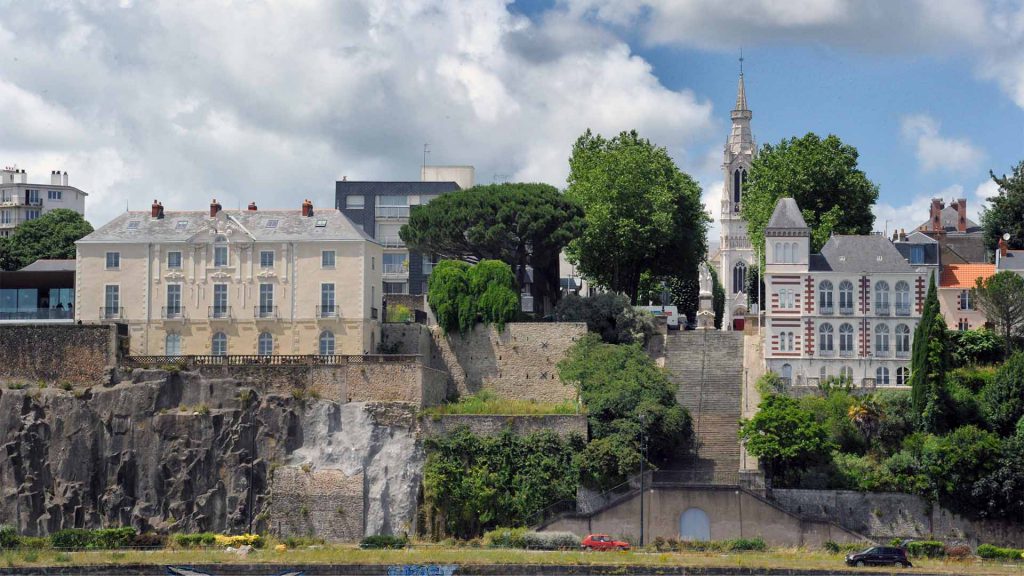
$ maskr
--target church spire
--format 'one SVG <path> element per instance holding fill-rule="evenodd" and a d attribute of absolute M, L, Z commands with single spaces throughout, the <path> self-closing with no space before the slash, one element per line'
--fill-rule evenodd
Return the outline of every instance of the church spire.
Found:
<path fill-rule="evenodd" d="M 744 111 L 748 110 L 745 89 L 743 67 L 743 63 L 742 48 L 740 52 L 739 63 L 740 70 L 739 73 L 738 90 L 735 110 L 740 111 Z"/>

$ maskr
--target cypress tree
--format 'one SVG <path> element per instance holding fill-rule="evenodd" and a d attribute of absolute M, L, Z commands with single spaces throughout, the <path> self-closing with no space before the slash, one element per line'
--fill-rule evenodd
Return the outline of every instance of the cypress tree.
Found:
<path fill-rule="evenodd" d="M 929 286 L 921 318 L 915 330 L 912 345 L 910 384 L 911 388 L 912 406 L 915 416 L 919 416 L 922 412 L 924 407 L 924 388 L 923 381 L 926 370 L 927 360 L 927 342 L 931 322 L 938 307 L 937 291 L 934 282 L 934 276 L 929 279 Z"/>
<path fill-rule="evenodd" d="M 912 402 L 916 424 L 919 430 L 932 433 L 942 433 L 946 428 L 949 409 L 949 400 L 946 385 L 946 374 L 948 367 L 948 334 L 944 318 L 940 311 L 933 277 L 930 282 L 921 320 L 915 331 L 912 352 L 911 377 Z"/>

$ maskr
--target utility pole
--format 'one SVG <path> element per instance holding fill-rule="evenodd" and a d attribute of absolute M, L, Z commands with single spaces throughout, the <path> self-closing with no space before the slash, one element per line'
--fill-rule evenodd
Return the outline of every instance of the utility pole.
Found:
<path fill-rule="evenodd" d="M 641 427 L 641 450 L 640 475 L 640 528 L 639 547 L 643 548 L 645 540 L 644 500 L 645 482 L 645 463 L 647 452 L 646 417 L 646 413 L 640 413 Z"/>

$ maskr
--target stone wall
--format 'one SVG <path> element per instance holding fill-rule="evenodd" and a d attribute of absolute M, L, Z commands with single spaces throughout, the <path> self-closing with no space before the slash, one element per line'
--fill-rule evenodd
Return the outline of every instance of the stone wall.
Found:
<path fill-rule="evenodd" d="M 880 541 L 887 541 L 893 538 L 937 539 L 950 543 L 964 543 L 974 546 L 983 543 L 1024 548 L 1024 524 L 987 520 L 971 520 L 958 515 L 940 506 L 931 504 L 921 497 L 900 493 L 864 493 L 851 491 L 774 489 L 771 498 L 778 504 L 791 512 L 810 518 L 836 521 L 845 527 Z"/>
<path fill-rule="evenodd" d="M 0 324 L 0 383 L 35 383 L 39 381 L 54 383 L 67 382 L 76 385 L 86 385 L 100 383 L 108 379 L 108 369 L 116 365 L 118 344 L 117 327 L 113 324 L 67 324 L 57 325 L 35 324 Z"/>
<path fill-rule="evenodd" d="M 272 482 L 271 529 L 278 537 L 299 536 L 313 536 L 332 541 L 356 541 L 362 538 L 364 533 L 363 520 L 363 476 L 360 472 L 350 477 L 340 470 L 315 470 L 289 466 L 277 468 L 273 474 Z"/>
<path fill-rule="evenodd" d="M 430 329 L 426 325 L 415 323 L 406 324 L 392 323 L 383 323 L 381 327 L 381 345 L 386 348 L 393 348 L 387 353 L 398 354 L 417 354 L 428 358 L 431 356 L 433 343 Z"/>
<path fill-rule="evenodd" d="M 451 376 L 449 383 L 449 396 L 474 394 L 485 389 L 502 398 L 533 400 L 544 403 L 559 403 L 576 397 L 575 387 L 561 382 L 557 373 L 557 363 L 565 357 L 570 347 L 586 334 L 586 325 L 582 323 L 509 323 L 500 334 L 493 326 L 476 325 L 473 330 L 463 335 L 457 333 L 445 334 L 437 326 L 431 327 L 434 345 L 429 363 L 433 367 L 444 367 Z"/>
<path fill-rule="evenodd" d="M 452 415 L 432 416 L 428 415 L 421 418 L 421 429 L 426 436 L 446 435 L 463 426 L 468 427 L 470 431 L 479 436 L 497 435 L 507 429 L 518 435 L 526 435 L 541 431 L 552 431 L 564 438 L 576 434 L 586 439 L 588 435 L 587 417 L 583 415 L 524 415 L 516 416 L 494 415 Z"/>

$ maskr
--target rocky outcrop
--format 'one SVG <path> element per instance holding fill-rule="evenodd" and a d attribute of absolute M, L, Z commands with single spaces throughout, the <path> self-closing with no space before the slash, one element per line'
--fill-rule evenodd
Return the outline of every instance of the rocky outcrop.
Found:
<path fill-rule="evenodd" d="M 199 373 L 135 370 L 127 380 L 108 385 L 70 391 L 57 388 L 0 389 L 0 522 L 16 525 L 23 534 L 40 535 L 64 528 L 133 525 L 141 530 L 224 531 L 268 530 L 274 527 L 272 471 L 282 467 L 338 472 L 321 476 L 363 483 L 347 491 L 365 502 L 356 523 L 369 533 L 398 531 L 412 525 L 423 452 L 416 439 L 414 420 L 381 413 L 410 413 L 414 408 L 403 405 L 341 404 L 332 400 L 268 393 L 256 385 L 227 378 L 204 378 Z M 293 485 L 314 485 L 318 482 L 298 482 Z M 351 499 L 348 508 L 359 508 Z"/>

